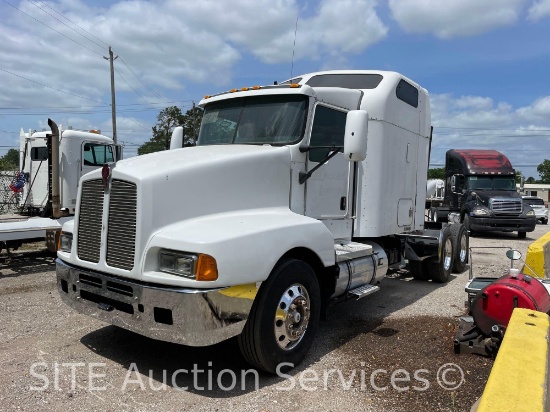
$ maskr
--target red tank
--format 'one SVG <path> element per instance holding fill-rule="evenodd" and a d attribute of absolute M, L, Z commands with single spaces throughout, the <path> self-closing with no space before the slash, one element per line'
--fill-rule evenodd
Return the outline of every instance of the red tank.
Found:
<path fill-rule="evenodd" d="M 492 326 L 497 325 L 503 327 L 507 327 L 514 308 L 525 308 L 546 313 L 550 313 L 550 296 L 545 287 L 539 280 L 527 275 L 519 274 L 517 278 L 507 275 L 504 276 L 482 289 L 473 300 L 471 311 L 476 326 L 486 335 L 490 335 Z"/>

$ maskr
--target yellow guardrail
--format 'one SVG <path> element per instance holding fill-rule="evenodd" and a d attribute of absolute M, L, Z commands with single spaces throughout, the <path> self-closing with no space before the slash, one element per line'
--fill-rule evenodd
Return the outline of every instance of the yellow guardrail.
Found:
<path fill-rule="evenodd" d="M 477 406 L 477 412 L 507 412 L 540 412 L 545 411 L 547 404 L 547 398 L 548 338 L 550 322 L 547 314 L 527 309 L 515 308 L 482 396 Z"/>
<path fill-rule="evenodd" d="M 525 261 L 526 263 L 523 273 L 540 278 L 546 278 L 550 277 L 550 232 L 541 237 L 537 240 L 529 245 Z"/>

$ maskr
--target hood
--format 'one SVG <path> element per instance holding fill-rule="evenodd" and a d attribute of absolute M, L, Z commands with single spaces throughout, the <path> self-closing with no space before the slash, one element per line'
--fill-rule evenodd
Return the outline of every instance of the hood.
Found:
<path fill-rule="evenodd" d="M 135 183 L 137 187 L 137 205 L 138 243 L 145 242 L 152 234 L 171 224 L 196 217 L 239 210 L 289 206 L 290 180 L 290 149 L 286 147 L 239 145 L 210 146 L 192 147 L 155 153 L 119 161 L 112 171 L 112 178 Z M 100 178 L 100 170 L 87 175 L 87 178 Z"/>
<path fill-rule="evenodd" d="M 485 206 L 489 206 L 489 200 L 493 198 L 508 198 L 506 199 L 515 198 L 519 198 L 521 201 L 521 196 L 518 192 L 514 191 L 496 190 L 472 190 L 469 192 L 475 192 L 480 200 Z"/>

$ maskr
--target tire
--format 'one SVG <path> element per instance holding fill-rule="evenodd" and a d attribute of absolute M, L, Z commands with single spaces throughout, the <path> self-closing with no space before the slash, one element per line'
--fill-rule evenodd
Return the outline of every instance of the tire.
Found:
<path fill-rule="evenodd" d="M 425 261 L 419 261 L 409 260 L 408 264 L 409 270 L 414 279 L 419 280 L 428 280 L 431 278 L 430 277 L 427 265 L 426 265 Z"/>
<path fill-rule="evenodd" d="M 526 237 L 526 232 L 522 231 L 519 231 L 518 234 L 518 239 L 525 239 Z"/>
<path fill-rule="evenodd" d="M 249 317 L 241 334 L 238 338 L 239 347 L 246 361 L 255 367 L 271 373 L 277 373 L 278 365 L 285 363 L 293 364 L 279 370 L 285 371 L 295 366 L 301 362 L 310 348 L 318 328 L 321 303 L 320 288 L 314 271 L 307 263 L 295 259 L 285 259 L 278 263 L 267 280 L 263 282 L 253 304 Z"/>
<path fill-rule="evenodd" d="M 465 228 L 467 231 L 471 231 L 470 226 L 470 220 L 469 216 L 466 211 L 466 213 L 464 215 L 463 220 L 463 224 Z"/>
<path fill-rule="evenodd" d="M 453 266 L 453 260 L 454 242 L 449 227 L 445 227 L 442 231 L 442 256 L 438 259 L 432 259 L 427 262 L 428 267 L 431 279 L 435 282 L 440 283 L 446 283 L 450 278 Z"/>
<path fill-rule="evenodd" d="M 542 224 L 545 225 L 548 223 L 548 219 L 546 218 L 544 219 L 542 219 Z"/>
<path fill-rule="evenodd" d="M 469 243 L 469 239 L 467 231 L 464 225 L 460 224 L 454 224 L 450 226 L 450 230 L 454 243 L 454 250 L 453 254 L 454 258 L 453 263 L 453 271 L 456 273 L 461 273 L 465 270 L 468 259 Z"/>

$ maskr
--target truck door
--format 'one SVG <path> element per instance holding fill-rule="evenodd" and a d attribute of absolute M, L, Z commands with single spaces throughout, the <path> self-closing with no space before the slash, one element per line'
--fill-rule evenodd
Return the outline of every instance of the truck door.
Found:
<path fill-rule="evenodd" d="M 305 182 L 305 215 L 322 220 L 336 238 L 351 238 L 352 225 L 350 209 L 352 203 L 350 197 L 351 163 L 346 159 L 342 153 L 338 153 L 312 174 L 310 178 Z M 307 170 L 309 171 L 321 163 L 331 151 L 328 147 L 343 148 L 346 119 L 347 112 L 318 104 L 315 109 L 313 125 L 311 130 L 310 143 L 311 150 L 307 153 Z"/>
<path fill-rule="evenodd" d="M 114 154 L 113 147 L 110 145 L 101 144 L 92 142 L 84 142 L 82 145 L 82 153 L 81 176 L 102 166 L 106 163 L 114 162 Z"/>

